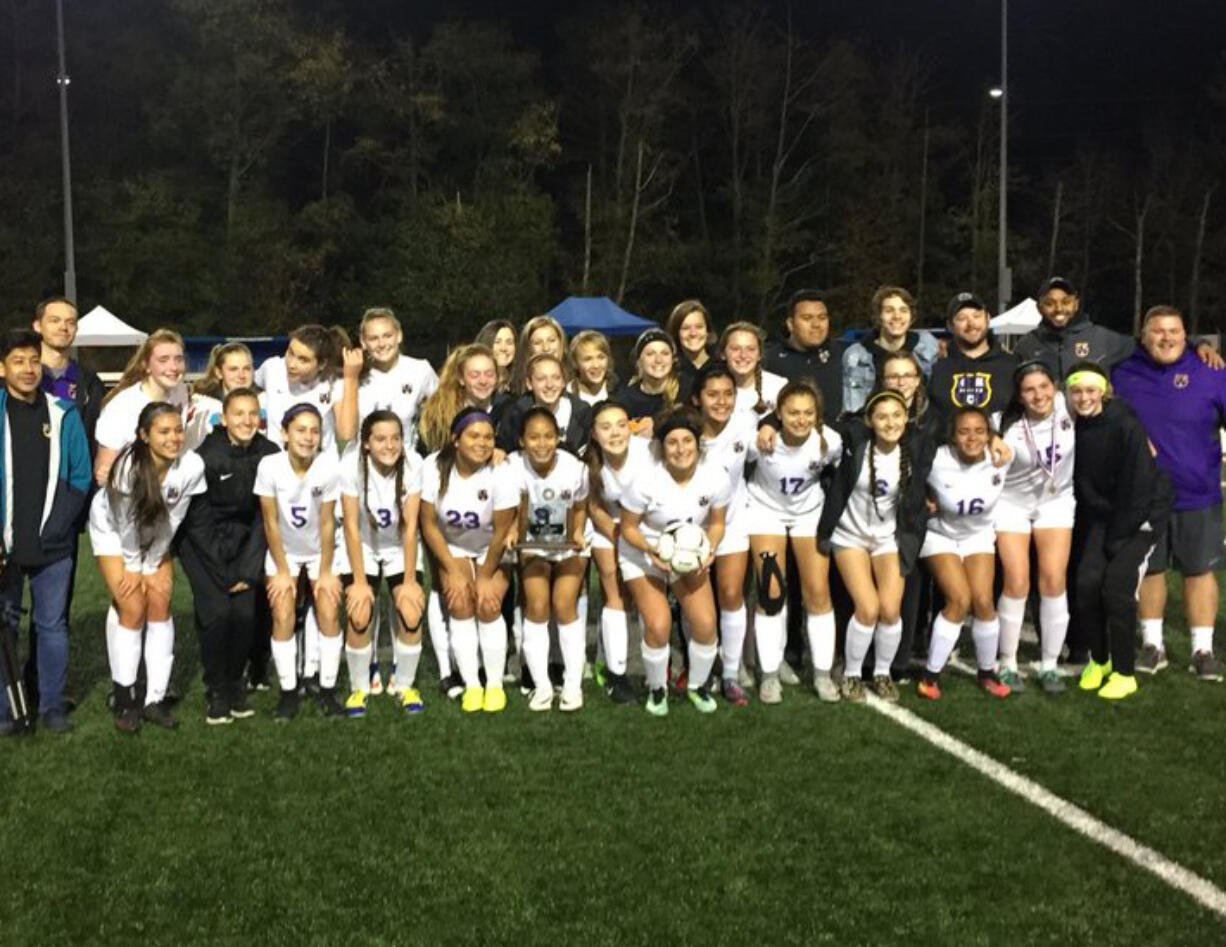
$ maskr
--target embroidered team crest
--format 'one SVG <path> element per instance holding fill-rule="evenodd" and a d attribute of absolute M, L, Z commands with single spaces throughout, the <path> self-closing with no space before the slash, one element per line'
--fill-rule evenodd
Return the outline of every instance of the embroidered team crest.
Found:
<path fill-rule="evenodd" d="M 1063 418 L 1060 423 L 1060 427 L 1062 431 L 1069 431 L 1072 427 L 1072 421 L 1068 418 Z"/>
<path fill-rule="evenodd" d="M 812 460 L 808 466 L 808 470 L 812 473 L 816 473 L 820 471 L 821 467 L 821 462 L 817 460 Z"/>
<path fill-rule="evenodd" d="M 478 493 L 477 497 L 479 501 L 484 501 L 488 500 L 489 496 L 488 491 L 482 488 Z"/>
<path fill-rule="evenodd" d="M 953 404 L 959 407 L 982 407 L 990 402 L 992 395 L 991 374 L 982 372 L 958 373 L 954 374 L 950 393 Z"/>
<path fill-rule="evenodd" d="M 745 445 L 743 441 L 737 440 L 733 446 L 734 453 L 743 453 L 745 450 Z"/>
<path fill-rule="evenodd" d="M 49 423 L 45 422 L 42 425 L 42 431 L 44 438 L 49 440 L 51 436 L 51 427 Z"/>
<path fill-rule="evenodd" d="M 561 499 L 565 501 L 570 501 L 572 498 L 572 491 L 568 489 L 564 489 L 561 493 Z"/>
<path fill-rule="evenodd" d="M 1002 481 L 1002 475 L 999 473 L 994 473 L 992 480 L 992 486 L 1000 486 Z"/>
<path fill-rule="evenodd" d="M 331 397 L 331 393 L 326 391 L 319 394 L 319 401 L 321 405 L 326 405 L 330 403 Z"/>
<path fill-rule="evenodd" d="M 705 507 L 709 505 L 711 499 L 709 495 L 702 495 L 699 499 L 699 505 Z"/>
<path fill-rule="evenodd" d="M 819 361 L 824 364 L 828 362 L 830 357 L 830 353 L 828 349 L 823 349 L 818 355 Z"/>
<path fill-rule="evenodd" d="M 1090 346 L 1088 342 L 1080 341 L 1074 343 L 1074 354 L 1079 358 L 1088 358 L 1090 353 Z"/>
<path fill-rule="evenodd" d="M 77 383 L 73 382 L 68 385 L 67 392 L 67 396 L 69 400 L 75 400 L 78 389 Z"/>
<path fill-rule="evenodd" d="M 402 394 L 409 394 L 412 392 L 413 388 L 412 384 L 406 382 L 401 388 Z"/>
<path fill-rule="evenodd" d="M 321 498 L 323 491 L 322 487 L 318 486 L 313 486 L 311 492 L 312 498 Z"/>
<path fill-rule="evenodd" d="M 1184 389 L 1188 387 L 1191 379 L 1187 373 L 1176 373 L 1173 377 L 1173 383 L 1175 388 L 1180 389 Z"/>
<path fill-rule="evenodd" d="M 173 486 L 166 490 L 166 497 L 167 501 L 172 503 L 178 499 L 180 492 L 178 488 Z"/>

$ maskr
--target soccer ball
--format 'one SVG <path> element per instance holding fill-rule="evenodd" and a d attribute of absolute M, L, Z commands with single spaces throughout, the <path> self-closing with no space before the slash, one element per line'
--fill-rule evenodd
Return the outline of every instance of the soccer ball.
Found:
<path fill-rule="evenodd" d="M 657 541 L 656 554 L 661 560 L 668 563 L 673 572 L 684 575 L 699 570 L 711 552 L 710 542 L 705 530 L 695 524 L 683 521 L 671 524 L 664 530 Z"/>

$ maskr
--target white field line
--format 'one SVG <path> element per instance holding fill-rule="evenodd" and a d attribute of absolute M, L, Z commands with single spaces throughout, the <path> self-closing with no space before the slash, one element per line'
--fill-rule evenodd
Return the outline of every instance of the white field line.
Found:
<path fill-rule="evenodd" d="M 1004 788 L 1044 811 L 1068 827 L 1128 860 L 1226 919 L 1226 893 L 1214 884 L 1101 821 L 1079 807 L 1057 796 L 1039 784 L 964 743 L 909 711 L 868 694 L 868 703 L 874 710 L 964 763 Z"/>

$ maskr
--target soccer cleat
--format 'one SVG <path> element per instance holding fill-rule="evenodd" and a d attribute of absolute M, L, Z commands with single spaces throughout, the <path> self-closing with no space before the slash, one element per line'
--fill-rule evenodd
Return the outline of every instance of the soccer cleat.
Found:
<path fill-rule="evenodd" d="M 715 712 L 718 706 L 715 700 L 711 695 L 706 685 L 695 688 L 687 688 L 686 695 L 689 701 L 700 714 L 711 714 Z"/>
<path fill-rule="evenodd" d="M 329 718 L 346 716 L 347 711 L 346 706 L 341 704 L 336 695 L 335 687 L 321 688 L 317 702 L 324 716 Z"/>
<path fill-rule="evenodd" d="M 650 691 L 645 707 L 646 711 L 650 714 L 657 717 L 665 717 L 668 713 L 668 695 L 667 688 L 659 688 Z"/>
<path fill-rule="evenodd" d="M 593 680 L 595 677 L 595 672 L 591 663 L 585 660 L 582 671 L 582 680 L 587 681 Z"/>
<path fill-rule="evenodd" d="M 1098 690 L 1112 672 L 1111 660 L 1104 663 L 1098 663 L 1091 657 L 1085 664 L 1080 676 L 1078 685 L 1081 690 L 1088 691 Z"/>
<path fill-rule="evenodd" d="M 233 723 L 229 702 L 220 693 L 213 693 L 208 696 L 206 711 L 206 724 L 213 726 L 226 725 Z"/>
<path fill-rule="evenodd" d="M 233 685 L 230 690 L 230 716 L 235 719 L 245 719 L 255 716 L 255 711 L 250 705 L 246 689 L 240 680 Z"/>
<path fill-rule="evenodd" d="M 726 678 L 721 681 L 720 689 L 721 695 L 725 702 L 733 706 L 742 707 L 747 706 L 750 702 L 748 696 L 735 679 L 730 679 Z"/>
<path fill-rule="evenodd" d="M 445 697 L 451 700 L 455 700 L 460 698 L 464 692 L 465 687 L 461 678 L 456 672 L 440 680 L 440 690 Z"/>
<path fill-rule="evenodd" d="M 935 701 L 941 699 L 942 695 L 938 679 L 934 677 L 930 678 L 922 678 L 917 684 L 916 690 L 918 695 L 926 699 Z"/>
<path fill-rule="evenodd" d="M 535 712 L 544 712 L 552 709 L 554 695 L 551 687 L 536 688 L 530 693 L 529 702 L 529 710 Z"/>
<path fill-rule="evenodd" d="M 396 680 L 396 674 L 397 668 L 394 662 L 391 666 L 385 686 L 385 693 L 394 697 L 398 695 L 399 689 Z"/>
<path fill-rule="evenodd" d="M 604 686 L 605 691 L 613 703 L 621 705 L 636 703 L 638 699 L 638 692 L 628 677 L 624 674 L 620 674 L 606 670 L 605 675 L 606 682 Z"/>
<path fill-rule="evenodd" d="M 1052 695 L 1061 694 L 1066 691 L 1066 686 L 1061 676 L 1058 671 L 1054 670 L 1041 671 L 1038 676 L 1038 680 L 1040 688 L 1045 694 Z"/>
<path fill-rule="evenodd" d="M 361 717 L 366 715 L 369 696 L 366 691 L 356 690 L 350 693 L 345 703 L 345 710 L 347 715 L 351 717 Z"/>
<path fill-rule="evenodd" d="M 841 695 L 843 699 L 852 702 L 864 702 L 866 698 L 863 682 L 858 676 L 850 675 L 844 677 L 841 687 Z"/>
<path fill-rule="evenodd" d="M 145 721 L 167 730 L 175 730 L 179 724 L 170 710 L 168 702 L 164 700 L 147 704 L 143 708 L 141 716 Z"/>
<path fill-rule="evenodd" d="M 891 703 L 897 703 L 900 698 L 899 692 L 893 680 L 889 674 L 883 674 L 881 675 L 875 675 L 871 685 L 874 693 L 881 699 Z"/>
<path fill-rule="evenodd" d="M 605 661 L 597 661 L 593 667 L 593 676 L 596 682 L 600 687 L 605 688 L 607 684 L 609 672 Z"/>
<path fill-rule="evenodd" d="M 1012 694 L 1020 694 L 1025 692 L 1025 685 L 1020 674 L 1015 670 L 1007 668 L 1002 668 L 999 672 L 999 680 L 1009 687 Z"/>
<path fill-rule="evenodd" d="M 1137 692 L 1138 686 L 1135 676 L 1113 672 L 1107 681 L 1098 692 L 1098 696 L 1110 700 L 1119 700 L 1127 697 Z"/>
<path fill-rule="evenodd" d="M 1161 647 L 1151 644 L 1143 644 L 1136 658 L 1136 672 L 1153 675 L 1169 666 L 1165 651 Z"/>
<path fill-rule="evenodd" d="M 461 708 L 464 713 L 474 713 L 482 710 L 484 702 L 484 690 L 480 687 L 468 687 L 463 690 L 461 701 Z"/>
<path fill-rule="evenodd" d="M 758 698 L 761 703 L 771 705 L 781 703 L 783 698 L 781 675 L 777 673 L 764 674 L 758 690 Z"/>
<path fill-rule="evenodd" d="M 583 706 L 583 695 L 581 686 L 576 685 L 572 687 L 563 686 L 560 697 L 559 704 L 559 710 L 566 712 L 571 712 L 580 710 Z"/>
<path fill-rule="evenodd" d="M 1220 682 L 1223 678 L 1218 664 L 1212 653 L 1206 650 L 1200 650 L 1193 654 L 1189 668 L 1191 672 L 1196 674 L 1197 678 L 1204 682 Z"/>
<path fill-rule="evenodd" d="M 368 691 L 373 696 L 381 696 L 384 692 L 384 686 L 379 666 L 377 662 L 370 664 L 369 683 Z"/>
<path fill-rule="evenodd" d="M 520 685 L 520 691 L 522 696 L 529 696 L 536 688 L 535 682 L 532 673 L 525 662 L 521 670 Z"/>
<path fill-rule="evenodd" d="M 139 732 L 141 719 L 139 709 L 131 705 L 118 711 L 114 717 L 114 727 L 121 732 L 134 733 Z M 15 724 L 12 732 L 17 732 Z"/>
<path fill-rule="evenodd" d="M 835 703 L 841 700 L 839 688 L 830 672 L 817 671 L 814 675 L 814 689 L 820 701 L 827 703 Z"/>
<path fill-rule="evenodd" d="M 296 690 L 282 690 L 274 714 L 274 719 L 279 723 L 287 723 L 295 717 L 299 709 L 300 699 Z"/>
<path fill-rule="evenodd" d="M 398 690 L 397 695 L 399 699 L 402 711 L 415 714 L 423 712 L 425 708 L 424 702 L 420 693 L 416 688 L 410 687 L 406 687 Z"/>
<path fill-rule="evenodd" d="M 482 707 L 480 708 L 486 713 L 495 713 L 503 711 L 507 705 L 507 699 L 505 691 L 502 687 L 486 687 L 484 690 Z"/>
<path fill-rule="evenodd" d="M 781 683 L 788 686 L 798 686 L 801 682 L 797 673 L 785 659 L 780 665 L 778 676 Z"/>
<path fill-rule="evenodd" d="M 1010 696 L 1013 690 L 1010 686 L 1002 681 L 995 671 L 980 671 L 977 675 L 977 684 L 984 692 L 993 697 L 1002 699 Z"/>

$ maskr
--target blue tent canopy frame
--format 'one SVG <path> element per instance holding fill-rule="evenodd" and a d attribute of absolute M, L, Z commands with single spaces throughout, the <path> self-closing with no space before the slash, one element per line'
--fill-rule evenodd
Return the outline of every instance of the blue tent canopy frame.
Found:
<path fill-rule="evenodd" d="M 548 314 L 558 321 L 569 337 L 582 330 L 595 330 L 611 336 L 636 336 L 648 328 L 659 328 L 654 321 L 627 312 L 606 296 L 593 297 L 571 296 L 551 309 Z"/>

